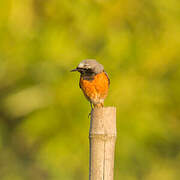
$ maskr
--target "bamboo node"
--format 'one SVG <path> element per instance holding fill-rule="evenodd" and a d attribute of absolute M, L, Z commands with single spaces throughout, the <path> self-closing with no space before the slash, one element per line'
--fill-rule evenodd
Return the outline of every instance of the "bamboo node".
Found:
<path fill-rule="evenodd" d="M 104 141 L 110 140 L 116 138 L 116 134 L 102 134 L 92 133 L 94 134 L 89 134 L 89 138 L 100 139 Z"/>

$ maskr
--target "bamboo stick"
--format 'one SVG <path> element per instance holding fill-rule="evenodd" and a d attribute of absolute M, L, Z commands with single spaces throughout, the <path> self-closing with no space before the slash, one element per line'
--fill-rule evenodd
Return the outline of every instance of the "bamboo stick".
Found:
<path fill-rule="evenodd" d="M 114 107 L 105 107 L 101 108 L 94 108 L 91 115 L 90 129 L 89 133 L 90 151 L 89 172 L 89 180 L 113 180 L 114 162 L 115 143 L 116 139 L 116 108 Z"/>

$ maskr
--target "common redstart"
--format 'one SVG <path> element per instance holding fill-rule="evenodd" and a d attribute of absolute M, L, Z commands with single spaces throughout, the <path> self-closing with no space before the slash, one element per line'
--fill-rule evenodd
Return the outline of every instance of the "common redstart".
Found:
<path fill-rule="evenodd" d="M 110 83 L 110 80 L 107 74 L 104 69 L 103 65 L 99 63 L 95 60 L 91 59 L 86 59 L 88 60 L 84 60 L 76 67 L 78 68 L 73 69 L 71 72 L 77 71 L 81 73 L 80 78 L 79 85 L 88 101 L 89 101 L 91 105 L 91 110 L 92 108 L 92 103 L 94 107 L 95 108 L 104 107 L 104 101 L 107 96 Z"/>

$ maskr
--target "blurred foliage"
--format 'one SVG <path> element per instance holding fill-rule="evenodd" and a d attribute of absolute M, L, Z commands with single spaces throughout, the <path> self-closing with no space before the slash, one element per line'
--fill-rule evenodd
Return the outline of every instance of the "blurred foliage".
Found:
<path fill-rule="evenodd" d="M 180 0 L 125 0 L 79 0 L 75 1 L 43 0 L 1 0 L 0 23 L 0 152 L 0 180 L 59 180 L 81 180 L 88 179 L 88 141 L 89 121 L 87 117 L 90 110 L 89 104 L 85 99 L 78 86 L 79 74 L 68 72 L 73 68 L 83 59 L 94 58 L 103 64 L 111 79 L 111 87 L 105 104 L 117 106 L 117 129 L 118 135 L 116 147 L 115 166 L 115 180 L 121 179 L 126 180 L 176 180 L 180 178 L 180 66 Z"/>

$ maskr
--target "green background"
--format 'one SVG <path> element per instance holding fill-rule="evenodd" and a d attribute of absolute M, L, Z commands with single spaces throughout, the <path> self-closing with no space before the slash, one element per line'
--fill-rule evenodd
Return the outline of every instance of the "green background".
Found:
<path fill-rule="evenodd" d="M 103 64 L 111 80 L 109 94 L 105 102 L 105 106 L 117 106 L 117 137 L 115 160 L 115 180 L 180 180 L 180 51 L 180 0 L 174 0 L 76 0 L 1 0 L 0 5 L 0 180 L 88 180 L 89 152 L 88 136 L 89 128 L 88 114 L 91 108 L 79 88 L 79 73 L 69 73 L 82 59 L 93 58 Z"/>

